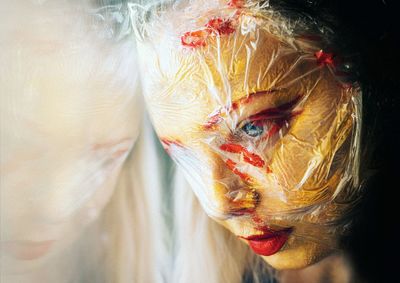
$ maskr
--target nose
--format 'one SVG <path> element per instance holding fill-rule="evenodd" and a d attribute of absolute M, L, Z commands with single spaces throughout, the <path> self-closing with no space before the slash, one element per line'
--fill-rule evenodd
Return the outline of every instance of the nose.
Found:
<path fill-rule="evenodd" d="M 211 167 L 213 187 L 216 205 L 220 208 L 223 215 L 230 216 L 241 216 L 254 213 L 255 210 L 260 200 L 260 196 L 255 188 L 252 187 L 252 177 L 246 173 L 241 171 L 239 167 L 235 162 L 228 158 L 226 158 L 219 153 L 213 152 L 211 159 Z"/>

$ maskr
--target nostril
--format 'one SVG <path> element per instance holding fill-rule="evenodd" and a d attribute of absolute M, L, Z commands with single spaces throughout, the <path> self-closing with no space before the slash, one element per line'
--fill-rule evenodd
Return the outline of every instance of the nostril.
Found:
<path fill-rule="evenodd" d="M 244 215 L 253 214 L 260 200 L 260 195 L 256 190 L 252 189 L 253 190 L 245 189 L 240 189 L 236 190 L 230 191 L 225 194 L 227 201 L 227 209 L 229 214 L 233 216 L 240 216 Z"/>

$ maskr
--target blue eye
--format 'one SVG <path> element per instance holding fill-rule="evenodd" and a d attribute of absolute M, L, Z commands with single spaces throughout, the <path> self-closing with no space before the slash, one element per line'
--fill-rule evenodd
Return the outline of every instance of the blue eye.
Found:
<path fill-rule="evenodd" d="M 258 137 L 262 135 L 264 131 L 264 128 L 265 127 L 254 124 L 254 122 L 248 122 L 241 128 L 248 136 L 253 137 Z"/>

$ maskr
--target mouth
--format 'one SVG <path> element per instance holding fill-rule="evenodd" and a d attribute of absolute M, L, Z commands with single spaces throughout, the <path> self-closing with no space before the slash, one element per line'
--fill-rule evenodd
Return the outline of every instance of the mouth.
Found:
<path fill-rule="evenodd" d="M 263 256 L 270 256 L 275 254 L 280 251 L 287 241 L 293 229 L 289 228 L 277 231 L 275 231 L 267 227 L 262 230 L 263 233 L 259 235 L 253 235 L 246 237 L 240 237 L 247 241 L 252 250 L 256 253 Z"/>

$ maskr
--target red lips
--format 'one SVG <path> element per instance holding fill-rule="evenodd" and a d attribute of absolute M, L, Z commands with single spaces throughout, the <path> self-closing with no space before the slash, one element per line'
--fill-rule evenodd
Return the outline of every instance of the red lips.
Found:
<path fill-rule="evenodd" d="M 263 229 L 263 234 L 259 235 L 255 235 L 247 237 L 242 237 L 247 240 L 250 246 L 253 250 L 256 253 L 263 256 L 270 256 L 280 251 L 286 242 L 292 230 L 291 228 L 286 229 L 278 231 L 274 231 L 268 228 Z"/>

